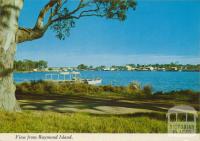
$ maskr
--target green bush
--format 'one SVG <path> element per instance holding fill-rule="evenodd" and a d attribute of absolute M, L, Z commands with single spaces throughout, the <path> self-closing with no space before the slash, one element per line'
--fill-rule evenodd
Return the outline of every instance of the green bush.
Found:
<path fill-rule="evenodd" d="M 152 94 L 152 86 L 149 85 L 145 85 L 143 88 L 143 94 L 146 96 L 151 96 Z"/>
<path fill-rule="evenodd" d="M 77 94 L 84 94 L 95 95 L 97 96 L 101 94 L 109 94 L 125 96 L 131 97 L 142 98 L 149 98 L 151 97 L 156 99 L 156 98 L 160 99 L 161 98 L 168 99 L 172 99 L 185 101 L 198 103 L 199 101 L 199 92 L 196 92 L 189 90 L 174 91 L 168 92 L 159 92 L 153 93 L 152 91 L 152 87 L 149 85 L 147 85 L 142 88 L 138 82 L 133 82 L 131 83 L 127 86 L 113 86 L 109 85 L 103 86 L 95 86 L 82 83 L 59 82 L 46 81 L 34 81 L 30 82 L 26 82 L 22 83 L 16 85 L 16 94 L 36 94 L 53 95 L 58 94 L 56 95 Z"/>
<path fill-rule="evenodd" d="M 17 84 L 17 88 L 16 92 L 19 93 L 24 94 L 28 93 L 41 94 L 64 94 L 81 93 L 91 93 L 102 92 L 104 91 L 102 87 L 94 86 L 82 83 L 78 83 L 62 82 L 57 82 L 45 81 L 41 81 L 35 82 L 37 81 L 33 81 L 31 82 L 26 82 L 19 84 Z"/>

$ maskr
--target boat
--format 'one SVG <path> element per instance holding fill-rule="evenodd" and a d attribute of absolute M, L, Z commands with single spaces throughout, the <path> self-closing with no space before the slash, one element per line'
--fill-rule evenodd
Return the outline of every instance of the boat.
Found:
<path fill-rule="evenodd" d="M 58 82 L 67 81 L 72 82 L 85 83 L 91 85 L 98 85 L 102 83 L 102 79 L 98 78 L 94 79 L 83 79 L 79 76 L 81 76 L 80 72 L 72 71 L 74 72 L 62 72 L 54 74 L 49 74 L 49 73 L 45 75 L 45 80 L 52 81 L 60 81 Z M 65 76 L 69 75 L 69 79 L 67 79 L 67 77 Z"/>
<path fill-rule="evenodd" d="M 102 83 L 102 79 L 86 79 L 87 84 L 94 85 L 98 85 Z"/>

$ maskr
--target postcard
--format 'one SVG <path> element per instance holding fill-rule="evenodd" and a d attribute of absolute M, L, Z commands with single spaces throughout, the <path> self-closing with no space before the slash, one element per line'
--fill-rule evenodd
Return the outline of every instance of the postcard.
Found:
<path fill-rule="evenodd" d="M 119 141 L 200 141 L 200 136 L 200 17 L 200 0 L 194 0 L 0 0 L 0 141 L 108 141 L 112 140 Z"/>

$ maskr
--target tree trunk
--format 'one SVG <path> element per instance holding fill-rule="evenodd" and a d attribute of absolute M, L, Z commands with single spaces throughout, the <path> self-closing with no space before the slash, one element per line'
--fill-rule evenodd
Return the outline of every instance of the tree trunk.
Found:
<path fill-rule="evenodd" d="M 17 103 L 15 96 L 15 86 L 13 82 L 13 75 L 12 73 L 14 61 L 16 48 L 16 35 L 18 28 L 18 21 L 19 13 L 21 9 L 23 4 L 23 0 L 0 0 L 0 109 L 2 109 L 8 111 L 19 111 L 20 109 L 19 105 Z"/>

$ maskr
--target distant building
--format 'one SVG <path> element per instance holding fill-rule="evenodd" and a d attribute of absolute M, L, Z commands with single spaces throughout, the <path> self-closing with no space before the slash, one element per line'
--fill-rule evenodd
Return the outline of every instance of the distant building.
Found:
<path fill-rule="evenodd" d="M 109 67 L 107 67 L 102 70 L 106 71 L 110 71 L 112 69 Z"/>
<path fill-rule="evenodd" d="M 171 67 L 171 70 L 177 71 L 178 70 L 177 67 Z"/>
<path fill-rule="evenodd" d="M 140 68 L 140 70 L 144 71 L 148 71 L 150 69 L 144 68 Z"/>
<path fill-rule="evenodd" d="M 66 67 L 66 70 L 71 71 L 75 70 L 77 68 L 71 67 Z"/>
<path fill-rule="evenodd" d="M 165 71 L 167 70 L 163 67 L 164 68 L 157 68 L 158 71 Z"/>
<path fill-rule="evenodd" d="M 136 70 L 135 69 L 135 68 L 129 65 L 126 66 L 126 67 L 128 71 Z"/>
<path fill-rule="evenodd" d="M 154 69 L 154 67 L 150 66 L 145 69 L 147 69 L 151 71 L 155 70 Z"/>
<path fill-rule="evenodd" d="M 39 70 L 37 69 L 33 69 L 34 72 L 37 72 Z"/>
<path fill-rule="evenodd" d="M 113 67 L 112 68 L 111 66 L 110 71 L 115 71 L 117 69 Z"/>

